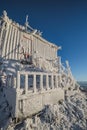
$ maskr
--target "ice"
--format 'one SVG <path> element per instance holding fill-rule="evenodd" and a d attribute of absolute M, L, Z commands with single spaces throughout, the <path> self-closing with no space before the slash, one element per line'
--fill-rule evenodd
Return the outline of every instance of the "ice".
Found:
<path fill-rule="evenodd" d="M 37 114 L 37 115 L 30 117 L 32 118 L 27 118 L 17 125 L 16 124 L 12 125 L 14 126 L 8 125 L 8 130 L 86 130 L 87 128 L 87 106 L 86 95 L 85 95 L 81 92 L 76 93 L 72 94 L 73 95 L 67 97 L 67 100 L 62 100 L 57 103 L 58 104 L 52 105 L 52 104 L 45 106 L 45 107 L 42 111 L 42 112 Z M 6 108 L 6 102 L 2 103 L 1 102 L 2 106 L 0 109 L 0 110 Z M 7 125 L 4 120 L 3 122 L 5 128 Z M 3 115 L 3 118 L 5 113 L 5 117 L 7 117 L 5 112 Z M 10 118 L 7 119 L 10 120 Z M 1 123 L 0 126 L 1 128 Z"/>
<path fill-rule="evenodd" d="M 53 105 L 54 104 L 47 105 L 45 106 L 41 112 L 42 113 L 37 113 L 37 114 L 31 117 L 29 117 L 25 119 L 23 119 L 19 122 L 14 122 L 11 116 L 11 108 L 10 108 L 5 96 L 3 88 L 6 84 L 3 84 L 2 88 L 0 85 L 0 129 L 3 130 L 87 130 L 87 94 L 79 90 L 77 83 L 72 89 L 72 86 L 69 86 L 66 93 L 65 94 L 65 99 L 63 100 L 58 101 L 58 103 Z M 14 61 L 11 62 L 5 61 L 2 69 L 4 73 L 3 75 L 5 75 L 5 73 L 10 74 L 16 75 L 16 71 L 20 70 L 29 71 L 27 70 L 36 71 L 42 71 L 37 68 L 32 67 L 30 68 L 26 66 L 21 66 L 20 65 L 20 64 Z M 4 83 L 5 79 L 2 80 L 4 80 L 3 83 Z M 61 89 L 65 89 L 64 87 Z M 20 68 L 18 67 L 20 66 Z M 6 68 L 6 72 L 5 70 Z"/>

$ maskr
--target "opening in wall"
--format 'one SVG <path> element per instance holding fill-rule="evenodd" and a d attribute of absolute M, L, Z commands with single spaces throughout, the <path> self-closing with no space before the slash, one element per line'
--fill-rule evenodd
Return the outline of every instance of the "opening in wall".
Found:
<path fill-rule="evenodd" d="M 20 77 L 20 87 L 21 89 L 25 88 L 25 75 L 21 74 Z"/>

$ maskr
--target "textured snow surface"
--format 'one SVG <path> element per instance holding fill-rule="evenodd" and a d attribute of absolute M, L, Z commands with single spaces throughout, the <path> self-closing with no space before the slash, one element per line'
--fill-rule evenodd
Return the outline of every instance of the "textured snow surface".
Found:
<path fill-rule="evenodd" d="M 85 94 L 79 91 L 80 92 L 72 92 L 74 91 L 67 93 L 70 95 L 71 96 L 67 96 L 64 101 L 62 100 L 58 102 L 58 103 L 54 105 L 50 105 L 46 106 L 45 107 L 41 112 L 34 116 L 30 118 L 28 118 L 22 121 L 21 123 L 17 124 L 13 124 L 10 115 L 10 110 L 9 105 L 6 100 L 5 97 L 4 93 L 1 89 L 0 94 L 0 126 L 2 130 L 7 130 L 5 129 L 12 130 L 87 130 L 87 98 Z M 72 93 L 73 94 L 70 94 L 68 93 Z"/>

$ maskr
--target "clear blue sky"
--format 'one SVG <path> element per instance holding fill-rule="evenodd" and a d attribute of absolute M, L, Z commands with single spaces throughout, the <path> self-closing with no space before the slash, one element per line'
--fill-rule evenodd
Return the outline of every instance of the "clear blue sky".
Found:
<path fill-rule="evenodd" d="M 80 80 L 87 81 L 87 0 L 0 0 L 0 15 L 1 15 L 3 10 L 5 9 L 7 12 L 9 17 L 17 22 L 21 23 L 19 24 L 24 24 L 26 14 L 30 15 L 29 16 L 29 24 L 34 28 L 39 30 L 43 32 L 43 37 L 52 42 L 60 46 L 62 46 L 62 50 L 58 54 L 62 57 L 62 61 L 64 64 L 65 60 L 69 60 L 72 72 L 76 80 Z"/>

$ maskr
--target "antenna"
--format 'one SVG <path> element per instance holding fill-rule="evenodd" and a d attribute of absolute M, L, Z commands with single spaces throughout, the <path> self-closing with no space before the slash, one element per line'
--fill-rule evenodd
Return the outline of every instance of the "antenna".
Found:
<path fill-rule="evenodd" d="M 27 27 L 29 26 L 28 18 L 28 15 L 26 15 L 26 20 L 25 25 L 27 31 Z"/>
<path fill-rule="evenodd" d="M 26 15 L 26 23 L 28 23 L 28 15 Z"/>
<path fill-rule="evenodd" d="M 30 30 L 34 30 L 29 24 L 28 19 L 28 15 L 26 15 L 26 19 L 25 26 L 26 32 L 29 27 Z"/>

